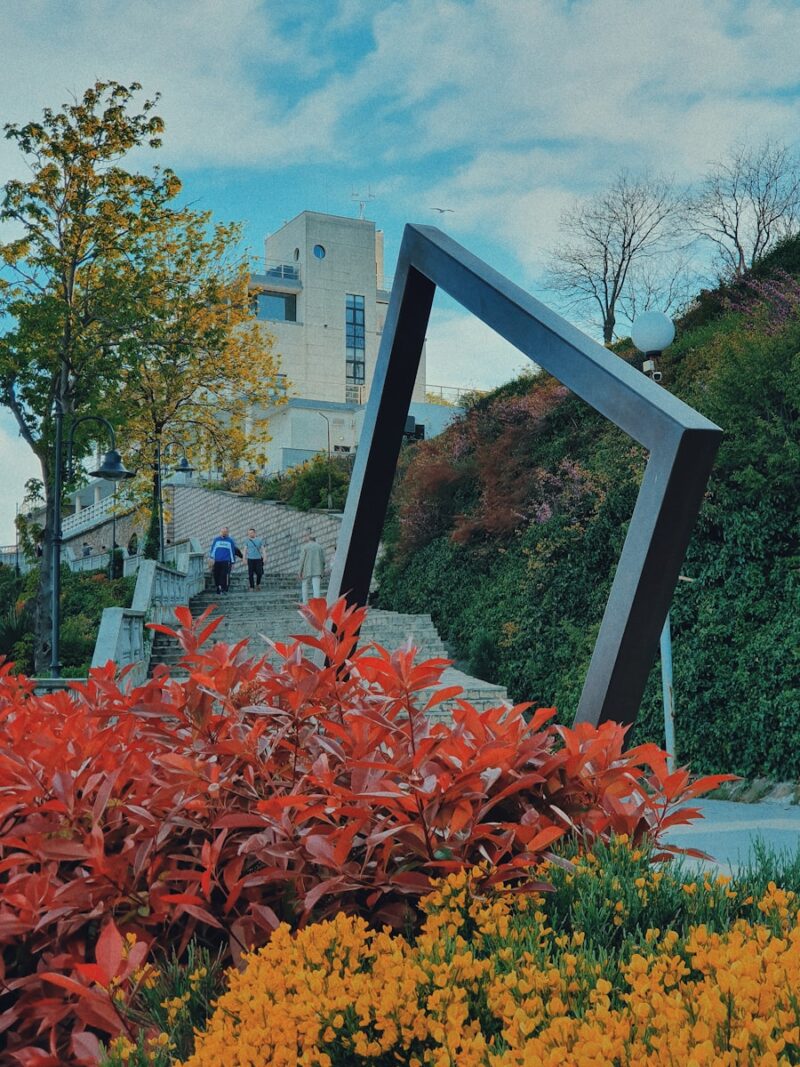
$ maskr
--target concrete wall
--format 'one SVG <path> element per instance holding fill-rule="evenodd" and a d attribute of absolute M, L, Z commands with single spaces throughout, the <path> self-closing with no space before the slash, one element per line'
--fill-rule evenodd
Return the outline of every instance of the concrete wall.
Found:
<path fill-rule="evenodd" d="M 304 399 L 343 402 L 346 398 L 346 363 L 345 302 L 347 293 L 365 296 L 365 398 L 373 377 L 387 306 L 383 295 L 378 296 L 378 287 L 382 282 L 383 265 L 382 234 L 377 233 L 373 222 L 306 211 L 302 213 L 266 239 L 265 251 L 268 265 L 283 263 L 299 269 L 301 285 L 297 291 L 297 322 L 265 321 L 263 326 L 275 339 L 274 351 L 280 356 L 281 368 L 291 383 L 290 394 Z M 414 400 L 423 400 L 425 387 L 425 360 L 424 352 L 414 394 Z M 323 259 L 314 255 L 314 247 L 320 245 L 326 250 Z"/>
<path fill-rule="evenodd" d="M 284 470 L 318 453 L 326 455 L 328 444 L 328 426 L 325 419 L 330 421 L 330 440 L 332 452 L 354 449 L 357 444 L 361 422 L 358 410 L 355 406 L 295 398 L 270 412 L 269 421 L 270 440 L 264 448 L 265 461 L 263 470 L 268 473 L 274 473 Z"/>
<path fill-rule="evenodd" d="M 82 546 L 84 542 L 88 543 L 91 547 L 93 555 L 99 553 L 104 549 L 110 550 L 112 542 L 112 535 L 113 525 L 112 520 L 108 519 L 86 531 L 80 532 L 71 538 L 65 538 L 63 544 L 68 547 L 75 557 L 80 557 L 82 553 Z M 132 534 L 136 532 L 138 536 L 140 551 L 143 547 L 146 531 L 146 514 L 143 518 L 135 512 L 122 515 L 118 515 L 116 521 L 116 537 L 117 545 L 124 551 Z"/>
<path fill-rule="evenodd" d="M 237 494 L 188 486 L 174 486 L 167 489 L 169 496 L 165 503 L 172 516 L 166 535 L 176 542 L 190 537 L 198 538 L 206 551 L 223 525 L 227 525 L 236 543 L 240 545 L 252 525 L 265 540 L 267 553 L 266 573 L 289 576 L 296 575 L 299 555 L 305 529 L 310 526 L 325 552 L 328 563 L 332 560 L 341 524 L 341 515 L 318 512 L 304 513 L 274 502 L 254 500 Z"/>

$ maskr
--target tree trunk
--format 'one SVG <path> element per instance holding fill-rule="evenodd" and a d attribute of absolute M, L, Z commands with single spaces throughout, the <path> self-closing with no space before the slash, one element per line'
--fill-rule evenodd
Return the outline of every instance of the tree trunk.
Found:
<path fill-rule="evenodd" d="M 145 542 L 144 553 L 145 558 L 160 560 L 161 537 L 160 520 L 160 472 L 157 464 L 154 464 L 153 473 L 151 515 Z"/>
<path fill-rule="evenodd" d="M 39 581 L 34 618 L 35 622 L 34 663 L 36 676 L 46 676 L 50 674 L 51 660 L 52 596 L 53 580 L 54 497 L 50 464 L 39 458 L 42 472 L 45 501 L 45 526 L 42 539 L 43 553 L 39 561 Z"/>
<path fill-rule="evenodd" d="M 615 322 L 615 316 L 613 313 L 609 313 L 604 317 L 603 330 L 604 345 L 610 345 L 613 341 Z"/>

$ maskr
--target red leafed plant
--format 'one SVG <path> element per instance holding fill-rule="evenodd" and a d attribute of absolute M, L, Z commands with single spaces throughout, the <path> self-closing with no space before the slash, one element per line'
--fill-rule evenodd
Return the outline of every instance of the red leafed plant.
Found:
<path fill-rule="evenodd" d="M 205 647 L 218 622 L 177 610 L 188 681 L 172 680 L 164 667 L 145 685 L 126 692 L 111 663 L 68 692 L 36 697 L 32 683 L 0 666 L 0 935 L 4 970 L 0 977 L 0 1031 L 8 1040 L 7 1062 L 32 1067 L 97 1061 L 97 1034 L 114 1035 L 125 1029 L 114 996 L 131 986 L 150 947 L 184 949 L 192 936 L 237 955 L 245 948 L 264 943 L 281 919 L 297 925 L 337 910 L 358 911 L 377 923 L 414 922 L 413 899 L 428 891 L 430 879 L 456 867 L 486 864 L 487 882 L 525 885 L 526 871 L 565 832 L 593 839 L 617 832 L 639 839 L 697 814 L 680 804 L 726 779 L 722 775 L 691 783 L 686 771 L 668 774 L 664 754 L 652 744 L 624 752 L 624 729 L 612 723 L 572 730 L 552 723 L 555 710 L 504 706 L 480 712 L 439 684 L 447 660 L 414 661 L 414 651 L 357 645 L 365 611 L 315 599 L 302 612 L 318 633 L 276 647 L 279 665 L 249 656 L 246 645 Z M 429 713 L 438 703 L 457 699 L 450 724 L 432 723 Z"/>

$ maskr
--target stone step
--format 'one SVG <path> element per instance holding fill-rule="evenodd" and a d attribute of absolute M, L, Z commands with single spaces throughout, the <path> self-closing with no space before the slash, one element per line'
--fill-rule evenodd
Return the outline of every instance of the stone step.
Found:
<path fill-rule="evenodd" d="M 299 613 L 300 584 L 295 578 L 265 575 L 259 592 L 250 591 L 246 573 L 239 568 L 232 576 L 228 593 L 217 593 L 208 574 L 206 589 L 192 599 L 190 608 L 194 617 L 213 607 L 212 617 L 223 616 L 211 639 L 231 645 L 247 640 L 249 654 L 277 662 L 278 658 L 266 642 L 290 643 L 298 636 L 315 634 L 315 630 Z M 418 659 L 451 658 L 429 613 L 399 613 L 378 609 L 370 609 L 360 635 L 361 647 L 373 643 L 391 651 L 411 643 L 417 650 Z M 442 677 L 441 686 L 460 685 L 463 690 L 461 697 L 480 709 L 508 703 L 505 688 L 469 677 L 447 666 Z M 159 662 L 167 665 L 173 678 L 180 680 L 189 676 L 181 663 L 184 653 L 177 640 L 157 633 L 152 644 L 151 668 Z M 455 697 L 432 710 L 431 718 L 447 722 L 457 702 Z M 423 702 L 432 694 L 432 690 L 419 696 Z"/>

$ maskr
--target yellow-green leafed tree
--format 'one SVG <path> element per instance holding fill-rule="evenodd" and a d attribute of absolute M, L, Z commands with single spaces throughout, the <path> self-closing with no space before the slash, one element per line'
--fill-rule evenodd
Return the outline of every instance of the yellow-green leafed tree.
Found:
<path fill-rule="evenodd" d="M 158 148 L 164 122 L 154 112 L 157 98 L 142 101 L 138 82 L 127 86 L 111 81 L 100 81 L 57 111 L 47 108 L 39 121 L 4 126 L 5 136 L 19 151 L 23 177 L 6 181 L 0 190 L 0 221 L 4 227 L 0 246 L 0 403 L 12 411 L 21 437 L 39 459 L 45 507 L 44 542 L 35 617 L 35 656 L 37 673 L 45 672 L 51 659 L 50 641 L 54 582 L 51 553 L 55 531 L 55 442 L 57 427 L 63 424 L 65 436 L 77 419 L 86 414 L 112 415 L 109 399 L 116 397 L 120 370 L 120 351 L 148 317 L 146 294 L 138 284 L 141 253 L 181 189 L 173 172 L 156 168 L 149 174 L 131 168 L 131 153 L 141 147 Z M 107 447 L 105 438 L 92 423 L 80 427 L 75 449 L 78 459 L 86 455 L 97 438 Z"/>
<path fill-rule="evenodd" d="M 147 477 L 153 506 L 147 554 L 156 555 L 159 542 L 158 504 L 163 465 L 168 456 L 171 464 L 184 453 L 197 466 L 207 466 L 221 458 L 225 468 L 234 469 L 247 460 L 257 460 L 269 438 L 264 410 L 282 401 L 277 357 L 273 354 L 271 338 L 257 324 L 252 313 L 247 260 L 240 252 L 240 228 L 236 225 L 212 224 L 210 214 L 186 209 L 172 214 L 159 229 L 147 235 L 147 249 L 140 261 L 147 265 L 146 276 L 139 278 L 147 292 L 148 319 L 127 342 L 124 378 L 120 394 L 119 422 L 125 424 L 126 447 L 138 454 L 140 478 Z"/>

